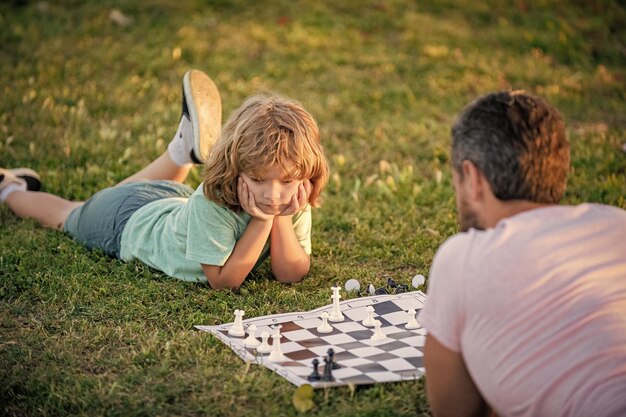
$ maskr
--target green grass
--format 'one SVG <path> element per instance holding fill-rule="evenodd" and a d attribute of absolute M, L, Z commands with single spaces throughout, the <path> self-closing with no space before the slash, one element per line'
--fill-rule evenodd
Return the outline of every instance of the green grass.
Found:
<path fill-rule="evenodd" d="M 572 169 L 565 203 L 592 201 L 626 208 L 626 154 L 620 149 L 626 141 L 626 12 L 616 1 L 578 2 L 552 1 L 302 1 L 77 1 L 33 2 L 16 0 L 0 4 L 0 167 L 30 166 L 42 174 L 47 191 L 79 200 L 126 177 L 161 153 L 173 135 L 179 114 L 181 77 L 191 66 L 204 70 L 218 82 L 227 115 L 248 95 L 259 90 L 273 90 L 300 100 L 317 118 L 333 173 L 322 208 L 314 212 L 314 266 L 306 281 L 289 287 L 270 280 L 267 265 L 235 292 L 217 292 L 204 286 L 178 282 L 137 263 L 125 264 L 79 246 L 68 237 L 15 218 L 5 207 L 0 207 L 0 415 L 38 415 L 298 415 L 291 402 L 295 387 L 263 367 L 248 367 L 220 342 L 192 326 L 231 321 L 234 308 L 245 308 L 247 317 L 315 308 L 330 303 L 329 286 L 355 277 L 364 283 L 382 284 L 388 275 L 403 283 L 416 273 L 426 274 L 437 247 L 457 229 L 449 166 L 449 127 L 461 108 L 477 95 L 501 88 L 525 89 L 545 97 L 562 109 L 572 146 Z M 311 416 L 428 416 L 423 381 L 361 387 L 353 393 L 348 387 L 316 391 Z M 118 26 L 108 16 L 116 8 L 133 20 L 129 26 Z M 199 183 L 196 171 L 189 184 Z"/>

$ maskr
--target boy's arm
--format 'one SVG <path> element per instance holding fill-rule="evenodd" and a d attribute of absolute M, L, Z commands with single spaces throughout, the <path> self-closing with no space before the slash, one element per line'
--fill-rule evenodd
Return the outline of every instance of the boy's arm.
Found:
<path fill-rule="evenodd" d="M 219 289 L 229 288 L 234 289 L 239 288 L 256 263 L 271 232 L 274 216 L 263 213 L 256 205 L 253 194 L 249 191 L 243 179 L 238 178 L 238 195 L 241 206 L 251 217 L 250 221 L 244 232 L 235 245 L 233 251 L 223 266 L 201 264 L 202 269 L 212 288 Z"/>
<path fill-rule="evenodd" d="M 302 181 L 298 188 L 296 195 L 292 196 L 291 205 L 279 215 L 275 217 L 271 232 L 270 259 L 272 271 L 276 279 L 280 282 L 286 283 L 299 282 L 309 272 L 310 266 L 310 257 L 304 250 L 298 239 L 294 229 L 292 218 L 294 214 L 302 210 L 306 207 L 312 188 L 311 182 L 307 179 Z"/>
<path fill-rule="evenodd" d="M 269 236 L 272 229 L 272 219 L 266 219 L 252 218 L 249 223 L 245 231 L 235 245 L 233 251 L 223 266 L 202 264 L 201 265 L 203 272 L 212 288 L 217 289 L 236 289 L 241 285 L 256 263 Z"/>
<path fill-rule="evenodd" d="M 270 258 L 272 271 L 277 280 L 284 283 L 298 282 L 309 272 L 310 266 L 310 257 L 304 250 L 299 241 L 294 230 L 291 214 L 288 216 L 276 216 L 273 223 L 270 237 L 271 241 L 270 252 Z"/>

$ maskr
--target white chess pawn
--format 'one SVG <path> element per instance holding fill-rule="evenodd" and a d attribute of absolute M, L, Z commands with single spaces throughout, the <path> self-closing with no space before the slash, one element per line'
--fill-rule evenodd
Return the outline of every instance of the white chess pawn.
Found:
<path fill-rule="evenodd" d="M 271 352 L 271 347 L 268 342 L 269 337 L 269 333 L 265 331 L 261 333 L 261 344 L 256 348 L 257 352 L 262 354 Z"/>
<path fill-rule="evenodd" d="M 248 337 L 246 338 L 244 342 L 244 346 L 249 347 L 255 347 L 259 345 L 261 343 L 255 338 L 255 333 L 257 329 L 255 325 L 251 324 L 247 329 L 248 333 Z"/>
<path fill-rule="evenodd" d="M 281 340 L 281 335 L 279 330 L 280 326 L 277 326 L 275 333 L 271 336 L 273 341 L 272 347 L 269 357 L 268 355 L 268 360 L 274 362 L 281 362 L 287 360 L 286 356 L 282 352 L 280 338 Z"/>
<path fill-rule="evenodd" d="M 416 310 L 414 309 L 409 309 L 407 312 L 408 318 L 407 322 L 405 326 L 406 329 L 417 329 L 421 327 L 420 323 L 416 320 Z"/>
<path fill-rule="evenodd" d="M 237 337 L 241 337 L 245 336 L 245 331 L 243 327 L 242 317 L 244 316 L 245 312 L 242 310 L 236 309 L 234 312 L 235 318 L 234 323 L 228 331 L 229 335 Z"/>
<path fill-rule="evenodd" d="M 373 327 L 374 325 L 374 311 L 375 311 L 373 306 L 370 305 L 366 307 L 367 317 L 362 321 L 362 325 L 368 327 Z"/>
<path fill-rule="evenodd" d="M 383 333 L 381 329 L 381 324 L 382 324 L 379 320 L 375 320 L 374 323 L 374 334 L 370 337 L 371 341 L 379 341 L 383 340 L 387 338 L 386 334 Z"/>
<path fill-rule="evenodd" d="M 348 280 L 347 280 L 344 286 L 345 290 L 348 292 L 356 292 L 360 290 L 360 285 L 359 281 L 353 278 Z"/>
<path fill-rule="evenodd" d="M 425 277 L 419 273 L 412 278 L 412 286 L 415 288 L 417 288 L 425 283 Z"/>
<path fill-rule="evenodd" d="M 320 316 L 323 321 L 317 328 L 317 331 L 321 333 L 329 333 L 333 331 L 333 327 L 328 323 L 329 315 L 329 313 L 325 312 L 322 312 Z"/>
<path fill-rule="evenodd" d="M 344 316 L 340 308 L 339 299 L 341 299 L 340 291 L 340 287 L 336 286 L 332 286 L 333 294 L 331 297 L 333 301 L 332 309 L 329 318 L 329 320 L 333 322 L 340 322 L 344 320 Z"/>
<path fill-rule="evenodd" d="M 374 285 L 373 284 L 369 284 L 368 287 L 368 293 L 370 296 L 374 296 L 375 294 L 376 289 Z"/>

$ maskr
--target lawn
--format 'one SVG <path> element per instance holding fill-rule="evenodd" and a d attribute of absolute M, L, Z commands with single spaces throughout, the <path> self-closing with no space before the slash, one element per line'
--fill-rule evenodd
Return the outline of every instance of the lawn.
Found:
<path fill-rule="evenodd" d="M 124 263 L 79 246 L 66 236 L 15 218 L 4 206 L 0 208 L 0 414 L 12 416 L 51 415 L 169 416 L 173 415 L 302 416 L 291 403 L 296 387 L 265 368 L 247 365 L 213 337 L 192 327 L 232 321 L 234 308 L 245 308 L 246 317 L 311 309 L 330 303 L 330 285 L 355 278 L 364 284 L 382 285 L 388 276 L 406 284 L 417 272 L 426 275 L 437 247 L 457 229 L 449 160 L 449 127 L 464 105 L 480 94 L 499 89 L 523 89 L 544 96 L 563 112 L 572 146 L 572 168 L 564 204 L 592 201 L 626 208 L 626 12 L 618 1 L 573 2 L 561 1 L 326 1 L 160 0 L 42 1 L 14 0 L 0 4 L 0 167 L 28 166 L 41 173 L 46 191 L 79 200 L 128 176 L 161 153 L 176 129 L 180 110 L 180 81 L 190 67 L 210 73 L 222 92 L 225 116 L 255 91 L 275 91 L 300 100 L 317 119 L 333 174 L 321 208 L 314 211 L 313 268 L 302 284 L 286 286 L 272 280 L 266 264 L 237 291 L 215 291 L 204 285 L 178 282 L 139 263 Z M 346 387 L 315 391 L 310 416 L 400 416 L 429 415 L 423 380 L 354 388 Z M 198 171 L 193 172 L 188 184 L 198 185 Z"/>

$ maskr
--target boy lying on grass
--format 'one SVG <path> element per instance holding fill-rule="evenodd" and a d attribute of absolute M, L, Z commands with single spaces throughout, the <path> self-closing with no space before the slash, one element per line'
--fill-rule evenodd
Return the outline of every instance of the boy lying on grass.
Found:
<path fill-rule="evenodd" d="M 315 120 L 298 102 L 276 95 L 256 95 L 249 98 L 232 114 L 221 130 L 221 99 L 217 88 L 208 75 L 193 69 L 184 75 L 182 116 L 176 133 L 164 153 L 141 170 L 112 187 L 100 191 L 84 202 L 70 201 L 55 195 L 38 191 L 41 185 L 39 175 L 28 168 L 0 169 L 0 198 L 18 217 L 35 219 L 43 226 L 65 231 L 89 248 L 98 248 L 125 261 L 137 259 L 175 278 L 187 281 L 207 281 L 214 289 L 238 288 L 252 270 L 269 257 L 273 274 L 279 282 L 299 282 L 309 272 L 311 248 L 311 206 L 318 206 L 320 194 L 328 181 L 328 169 Z M 194 163 L 201 163 L 205 160 L 201 184 L 195 191 L 183 183 Z"/>

